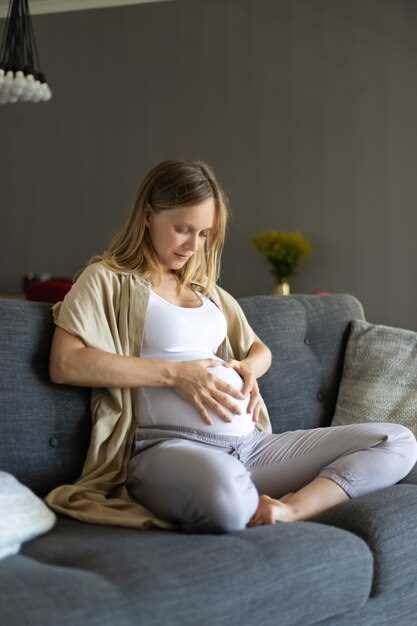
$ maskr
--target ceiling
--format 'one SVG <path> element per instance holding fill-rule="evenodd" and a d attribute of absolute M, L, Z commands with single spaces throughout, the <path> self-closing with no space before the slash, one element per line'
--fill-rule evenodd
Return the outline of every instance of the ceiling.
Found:
<path fill-rule="evenodd" d="M 29 0 L 29 8 L 32 15 L 37 14 L 61 12 L 89 9 L 110 7 L 117 6 L 138 4 L 149 2 L 174 1 L 172 0 Z M 8 16 L 9 0 L 0 0 L 0 18 Z"/>

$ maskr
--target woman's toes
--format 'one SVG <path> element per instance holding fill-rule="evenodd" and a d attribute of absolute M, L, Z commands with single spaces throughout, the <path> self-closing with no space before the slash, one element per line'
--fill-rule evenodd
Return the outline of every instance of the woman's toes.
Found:
<path fill-rule="evenodd" d="M 291 506 L 279 500 L 274 499 L 267 496 L 261 496 L 265 498 L 264 502 L 270 505 L 273 509 L 274 521 L 289 522 L 295 521 L 295 516 Z"/>

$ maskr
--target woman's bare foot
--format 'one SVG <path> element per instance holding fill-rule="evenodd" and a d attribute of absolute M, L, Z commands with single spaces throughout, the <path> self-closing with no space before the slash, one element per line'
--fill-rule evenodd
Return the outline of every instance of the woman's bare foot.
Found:
<path fill-rule="evenodd" d="M 283 502 L 293 493 L 289 493 L 282 497 L 280 500 L 274 499 L 266 495 L 260 495 L 259 499 L 258 508 L 246 526 L 249 527 L 267 524 L 274 524 L 278 521 L 283 522 L 287 522 L 296 521 L 294 512 L 290 505 Z"/>
<path fill-rule="evenodd" d="M 278 499 L 282 502 L 287 502 L 289 499 L 291 502 L 292 497 L 294 494 L 294 492 L 290 492 Z"/>

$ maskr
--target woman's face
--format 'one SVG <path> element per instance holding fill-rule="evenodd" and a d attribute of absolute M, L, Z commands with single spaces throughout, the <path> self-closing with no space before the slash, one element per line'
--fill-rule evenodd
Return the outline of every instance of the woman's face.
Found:
<path fill-rule="evenodd" d="M 190 207 L 184 207 L 156 212 L 148 211 L 146 219 L 153 245 L 165 272 L 168 273 L 181 268 L 205 243 L 207 237 L 214 226 L 215 210 L 214 198 L 210 197 L 198 204 Z"/>

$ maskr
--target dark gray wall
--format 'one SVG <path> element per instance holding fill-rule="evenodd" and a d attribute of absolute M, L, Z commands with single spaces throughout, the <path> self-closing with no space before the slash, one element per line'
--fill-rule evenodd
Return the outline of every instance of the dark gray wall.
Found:
<path fill-rule="evenodd" d="M 213 165 L 231 200 L 232 217 L 223 256 L 221 284 L 237 297 L 270 292 L 274 282 L 267 263 L 249 242 L 254 233 L 268 229 L 301 231 L 313 246 L 313 255 L 304 262 L 291 283 L 292 291 L 310 293 L 317 289 L 353 294 L 362 301 L 368 321 L 417 330 L 416 258 L 416 217 L 417 3 L 413 0 L 179 0 L 172 2 L 33 16 L 41 62 L 55 95 L 49 103 L 0 106 L 1 233 L 0 291 L 19 291 L 21 274 L 31 271 L 72 276 L 89 256 L 102 250 L 129 212 L 138 183 L 150 168 L 165 158 L 201 158 Z"/>

